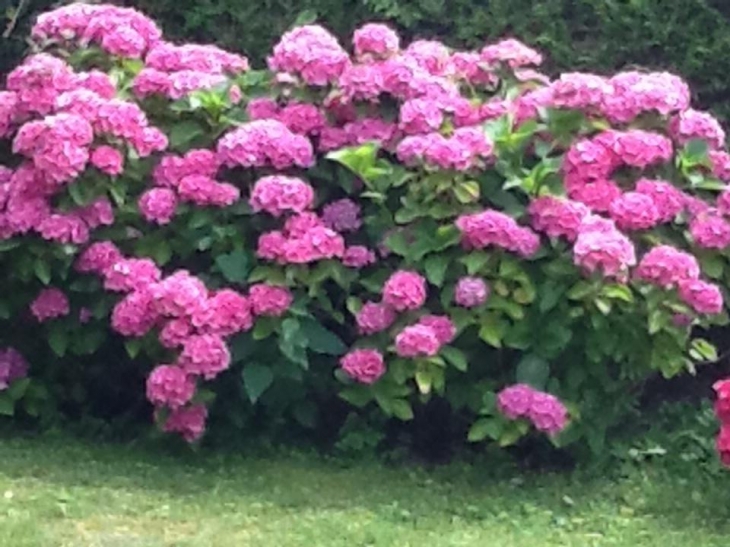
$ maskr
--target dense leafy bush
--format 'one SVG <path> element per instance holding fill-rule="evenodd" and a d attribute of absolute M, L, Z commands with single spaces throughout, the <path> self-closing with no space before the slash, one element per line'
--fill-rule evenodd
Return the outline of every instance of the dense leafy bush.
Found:
<path fill-rule="evenodd" d="M 16 328 L 4 342 L 29 355 L 31 382 L 8 379 L 7 406 L 21 399 L 28 410 L 92 396 L 76 388 L 88 370 L 65 365 L 68 354 L 85 356 L 102 385 L 119 379 L 106 361 L 121 336 L 132 363 L 124 365 L 131 376 L 158 362 L 146 378 L 146 395 L 162 428 L 194 441 L 203 433 L 209 409 L 242 426 L 262 409 L 266 418 L 315 427 L 336 394 L 366 416 L 375 408 L 389 418 L 407 421 L 429 400 L 445 400 L 474 442 L 490 438 L 505 446 L 519 441 L 533 426 L 561 445 L 583 440 L 599 451 L 607 428 L 625 419 L 644 380 L 656 371 L 671 377 L 715 356 L 711 344 L 691 336 L 694 327 L 726 323 L 721 289 L 706 279 L 725 280 L 730 208 L 730 156 L 723 149 L 724 131 L 711 115 L 691 109 L 688 85 L 669 73 L 623 72 L 611 78 L 570 72 L 553 81 L 536 71 L 542 56 L 511 39 L 472 52 L 453 52 L 438 42 L 416 41 L 401 49 L 399 36 L 386 26 L 367 24 L 354 32 L 352 56 L 321 26 L 301 26 L 284 34 L 268 59 L 269 71 L 251 71 L 245 58 L 211 46 L 167 44 L 156 24 L 134 10 L 77 4 L 42 15 L 33 28 L 33 39 L 45 52 L 32 55 L 10 73 L 0 99 L 0 135 L 8 137 L 12 156 L 3 172 L 2 202 L 3 317 Z M 59 359 L 37 366 L 42 336 Z M 15 371 L 26 369 L 15 352 L 4 353 Z"/>

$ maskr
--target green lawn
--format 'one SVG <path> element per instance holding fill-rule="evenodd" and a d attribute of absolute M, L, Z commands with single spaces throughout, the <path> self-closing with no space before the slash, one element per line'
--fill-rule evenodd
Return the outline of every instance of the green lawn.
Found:
<path fill-rule="evenodd" d="M 730 528 L 730 476 L 709 477 L 689 464 L 680 468 L 680 477 L 668 474 L 663 466 L 637 468 L 619 480 L 588 478 L 582 474 L 504 474 L 483 466 L 451 465 L 430 470 L 402 464 L 391 468 L 378 463 L 358 463 L 345 467 L 316 456 L 293 453 L 272 457 L 207 453 L 173 454 L 169 451 L 93 444 L 67 438 L 1 439 L 0 443 L 0 546 L 88 546 L 111 547 L 182 546 L 201 547 L 376 546 L 419 547 L 462 546 L 499 547 L 596 546 L 727 547 Z"/>

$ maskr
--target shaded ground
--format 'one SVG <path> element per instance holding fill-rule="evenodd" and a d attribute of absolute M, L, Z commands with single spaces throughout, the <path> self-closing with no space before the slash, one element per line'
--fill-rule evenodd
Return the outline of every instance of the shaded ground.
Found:
<path fill-rule="evenodd" d="M 147 449 L 107 445 L 98 446 L 66 438 L 5 439 L 0 444 L 0 546 L 198 547 L 257 546 L 436 546 L 544 547 L 555 546 L 725 546 L 730 532 L 730 475 L 708 476 L 691 464 L 670 467 L 644 464 L 615 479 L 586 476 L 582 471 L 563 475 L 529 474 L 490 469 L 488 464 L 470 466 L 457 464 L 426 470 L 410 466 L 386 467 L 378 463 L 359 462 L 346 467 L 312 454 L 290 453 L 274 457 L 184 453 L 175 455 Z"/>

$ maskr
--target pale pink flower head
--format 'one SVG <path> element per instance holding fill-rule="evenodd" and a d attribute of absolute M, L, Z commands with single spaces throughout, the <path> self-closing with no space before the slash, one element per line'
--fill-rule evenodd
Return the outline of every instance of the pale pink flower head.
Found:
<path fill-rule="evenodd" d="M 636 264 L 635 248 L 631 240 L 619 231 L 612 222 L 604 219 L 594 219 L 589 216 L 584 222 L 574 245 L 573 252 L 574 263 L 588 273 L 601 272 L 605 278 L 621 279 L 625 277 L 629 268 Z"/>
<path fill-rule="evenodd" d="M 140 259 L 132 258 L 125 258 L 117 261 L 102 272 L 104 279 L 104 289 L 116 292 L 127 292 L 145 288 L 161 279 L 161 272 L 153 260 L 145 258 Z"/>
<path fill-rule="evenodd" d="M 278 175 L 262 177 L 255 184 L 251 193 L 250 202 L 252 209 L 256 212 L 264 211 L 277 218 L 288 212 L 300 213 L 311 208 L 314 198 L 314 190 L 308 183 L 298 178 Z"/>
<path fill-rule="evenodd" d="M 416 324 L 404 328 L 395 338 L 395 348 L 398 355 L 405 358 L 426 357 L 431 357 L 436 355 L 439 351 L 442 345 L 439 341 L 438 337 L 434 329 L 428 326 L 421 324 Z"/>
<path fill-rule="evenodd" d="M 722 250 L 730 246 L 730 223 L 720 215 L 709 210 L 708 212 L 699 214 L 691 220 L 689 228 L 690 233 L 695 243 L 700 247 L 708 249 L 715 249 Z"/>
<path fill-rule="evenodd" d="M 192 406 L 175 409 L 170 413 L 162 427 L 163 431 L 170 433 L 179 433 L 189 444 L 196 441 L 204 434 L 208 412 L 206 407 L 202 404 L 197 404 Z"/>
<path fill-rule="evenodd" d="M 344 96 L 351 101 L 368 101 L 377 102 L 378 97 L 384 90 L 384 84 L 381 69 L 377 64 L 360 64 L 350 65 L 344 69 L 338 80 L 338 85 Z"/>
<path fill-rule="evenodd" d="M 274 71 L 289 73 L 299 76 L 305 83 L 314 86 L 323 86 L 336 80 L 349 63 L 349 56 L 340 45 L 335 37 L 319 25 L 305 25 L 293 29 L 283 34 L 280 40 L 273 48 L 273 53 L 268 59 L 269 68 Z"/>
<path fill-rule="evenodd" d="M 208 290 L 202 281 L 185 270 L 179 270 L 160 281 L 149 286 L 153 299 L 155 311 L 161 316 L 170 318 L 185 317 L 193 317 L 206 303 L 208 296 Z"/>
<path fill-rule="evenodd" d="M 569 241 L 574 241 L 577 236 L 582 221 L 589 213 L 588 208 L 582 203 L 550 196 L 543 196 L 532 201 L 528 208 L 531 219 L 531 224 L 533 228 L 553 238 L 564 237 Z"/>
<path fill-rule="evenodd" d="M 454 299 L 457 305 L 467 308 L 477 307 L 483 305 L 486 301 L 489 295 L 489 287 L 483 279 L 476 277 L 463 277 L 458 280 L 455 289 Z"/>
<path fill-rule="evenodd" d="M 690 141 L 697 139 L 706 141 L 711 149 L 722 149 L 725 144 L 725 133 L 719 121 L 710 114 L 692 109 L 688 109 L 680 113 L 671 120 L 669 126 L 669 130 L 674 139 L 680 144 L 685 144 Z"/>
<path fill-rule="evenodd" d="M 353 38 L 354 52 L 359 60 L 376 59 L 383 59 L 394 55 L 399 52 L 400 44 L 400 40 L 398 34 L 392 29 L 386 25 L 375 23 L 368 23 L 358 28 L 354 31 Z"/>
<path fill-rule="evenodd" d="M 111 176 L 116 176 L 122 173 L 124 160 L 122 154 L 115 148 L 106 145 L 102 145 L 94 149 L 91 154 L 90 159 L 91 164 L 102 172 Z"/>
<path fill-rule="evenodd" d="M 249 295 L 254 315 L 261 316 L 280 317 L 288 310 L 293 301 L 293 296 L 289 288 L 261 283 L 253 285 L 249 288 Z"/>
<path fill-rule="evenodd" d="M 622 193 L 620 188 L 613 182 L 609 180 L 598 180 L 584 184 L 569 185 L 567 189 L 569 198 L 585 205 L 591 210 L 595 212 L 608 212 L 614 200 L 620 197 Z"/>
<path fill-rule="evenodd" d="M 70 312 L 70 307 L 68 298 L 62 291 L 56 288 L 44 288 L 36 297 L 30 305 L 30 310 L 37 321 L 41 323 L 54 319 L 68 315 Z"/>
<path fill-rule="evenodd" d="M 357 382 L 369 385 L 374 383 L 384 375 L 386 371 L 384 360 L 382 354 L 376 350 L 372 349 L 354 349 L 340 359 L 340 365 L 345 373 Z"/>
<path fill-rule="evenodd" d="M 157 406 L 165 406 L 171 409 L 175 409 L 180 408 L 190 402 L 195 392 L 195 381 L 182 368 L 172 365 L 158 365 L 150 374 L 147 379 L 146 386 L 147 399 L 153 404 Z"/>
<path fill-rule="evenodd" d="M 27 376 L 29 366 L 22 354 L 12 347 L 8 347 L 0 351 L 0 391 L 6 389 L 16 380 L 23 378 Z"/>
<path fill-rule="evenodd" d="M 322 221 L 328 227 L 338 232 L 354 232 L 360 229 L 362 225 L 362 221 L 360 216 L 361 212 L 359 205 L 350 199 L 344 198 L 328 204 L 323 208 L 322 215 Z"/>
<path fill-rule="evenodd" d="M 444 76 L 448 75 L 452 72 L 451 59 L 451 52 L 443 43 L 432 40 L 417 40 L 410 43 L 403 53 L 404 58 L 414 61 L 416 65 L 424 70 L 431 76 Z"/>
<path fill-rule="evenodd" d="M 168 188 L 151 188 L 143 193 L 140 197 L 138 202 L 138 206 L 142 215 L 147 221 L 162 225 L 168 224 L 174 216 L 177 206 L 177 197 L 174 191 Z"/>
<path fill-rule="evenodd" d="M 610 149 L 623 164 L 633 167 L 641 168 L 669 161 L 673 155 L 673 148 L 672 141 L 667 137 L 659 133 L 635 129 L 622 132 L 613 130 L 604 131 L 594 138 L 595 141 Z"/>
<path fill-rule="evenodd" d="M 293 132 L 301 135 L 314 134 L 318 134 L 327 122 L 326 118 L 320 109 L 315 105 L 307 103 L 299 103 L 295 102 L 289 104 L 276 113 L 276 118 L 287 126 Z"/>
<path fill-rule="evenodd" d="M 183 368 L 186 372 L 194 376 L 201 376 L 207 380 L 211 380 L 229 367 L 231 358 L 229 351 L 222 336 L 212 334 L 191 335 L 184 343 L 183 349 L 176 363 Z"/>
<path fill-rule="evenodd" d="M 143 336 L 149 332 L 157 325 L 159 317 L 155 310 L 151 292 L 145 288 L 132 291 L 116 304 L 112 312 L 111 321 L 112 328 L 121 335 L 128 337 L 139 337 Z"/>
<path fill-rule="evenodd" d="M 116 246 L 110 241 L 103 241 L 94 243 L 87 247 L 77 260 L 75 266 L 76 270 L 80 272 L 101 274 L 115 263 L 123 258 L 122 254 Z"/>
<path fill-rule="evenodd" d="M 481 59 L 488 64 L 502 63 L 514 69 L 515 68 L 529 66 L 539 66 L 542 62 L 542 55 L 536 51 L 515 39 L 505 39 L 493 45 L 485 46 L 480 53 Z"/>
<path fill-rule="evenodd" d="M 687 279 L 678 283 L 678 291 L 680 299 L 689 306 L 697 313 L 703 315 L 712 315 L 721 313 L 724 307 L 723 295 L 720 289 L 717 285 L 696 279 Z"/>
<path fill-rule="evenodd" d="M 398 311 L 415 310 L 421 308 L 425 303 L 427 295 L 426 282 L 425 278 L 413 271 L 400 270 L 391 275 L 385 283 L 383 287 L 383 303 Z"/>
<path fill-rule="evenodd" d="M 431 328 L 436 335 L 439 344 L 443 345 L 451 343 L 454 339 L 456 335 L 456 327 L 448 316 L 430 315 L 426 315 L 419 319 L 418 324 Z"/>
<path fill-rule="evenodd" d="M 583 110 L 591 112 L 597 109 L 602 103 L 605 96 L 611 93 L 613 89 L 609 82 L 606 78 L 594 74 L 578 73 L 563 73 L 556 81 L 551 84 L 551 100 L 552 106 L 569 109 Z"/>
<path fill-rule="evenodd" d="M 377 261 L 375 253 L 371 250 L 364 246 L 358 245 L 346 247 L 342 260 L 344 265 L 350 268 L 362 268 L 373 264 Z"/>
<path fill-rule="evenodd" d="M 652 228 L 658 224 L 660 220 L 660 214 L 651 197 L 645 194 L 636 192 L 627 192 L 613 200 L 609 209 L 609 213 L 612 218 L 620 229 L 629 231 L 632 230 L 643 230 Z"/>
<path fill-rule="evenodd" d="M 358 312 L 355 317 L 359 333 L 363 335 L 369 335 L 381 332 L 387 329 L 395 322 L 396 316 L 395 311 L 389 306 L 382 303 L 366 302 Z"/>
<path fill-rule="evenodd" d="M 700 273 L 700 267 L 695 256 L 667 245 L 660 245 L 653 248 L 643 256 L 635 272 L 636 278 L 649 282 L 666 289 L 673 287 L 678 283 L 685 280 L 699 279 Z"/>
<path fill-rule="evenodd" d="M 408 135 L 416 135 L 438 131 L 441 127 L 444 121 L 444 113 L 441 105 L 430 98 L 416 98 L 405 101 L 401 106 L 399 112 L 399 129 Z"/>
<path fill-rule="evenodd" d="M 634 71 L 627 71 L 615 75 L 609 81 L 613 90 L 605 96 L 601 107 L 602 113 L 613 123 L 628 123 L 644 112 L 656 112 L 663 116 L 688 109 L 690 102 L 690 91 L 688 85 L 680 78 L 672 74 L 664 72 L 655 72 L 649 73 Z"/>

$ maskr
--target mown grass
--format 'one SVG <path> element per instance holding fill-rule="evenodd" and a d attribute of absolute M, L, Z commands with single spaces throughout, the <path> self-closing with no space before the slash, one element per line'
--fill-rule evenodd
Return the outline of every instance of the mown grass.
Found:
<path fill-rule="evenodd" d="M 389 546 L 587 547 L 594 546 L 726 546 L 730 535 L 730 476 L 706 474 L 691 464 L 667 466 L 643 464 L 605 478 L 578 471 L 564 474 L 529 473 L 490 468 L 489 464 L 473 465 L 455 464 L 429 469 L 413 465 L 388 466 L 377 462 L 359 462 L 345 466 L 317 455 L 287 452 L 275 456 L 210 453 L 177 453 L 151 448 L 95 444 L 66 437 L 9 438 L 0 441 L 0 546 L 190 547 Z"/>

